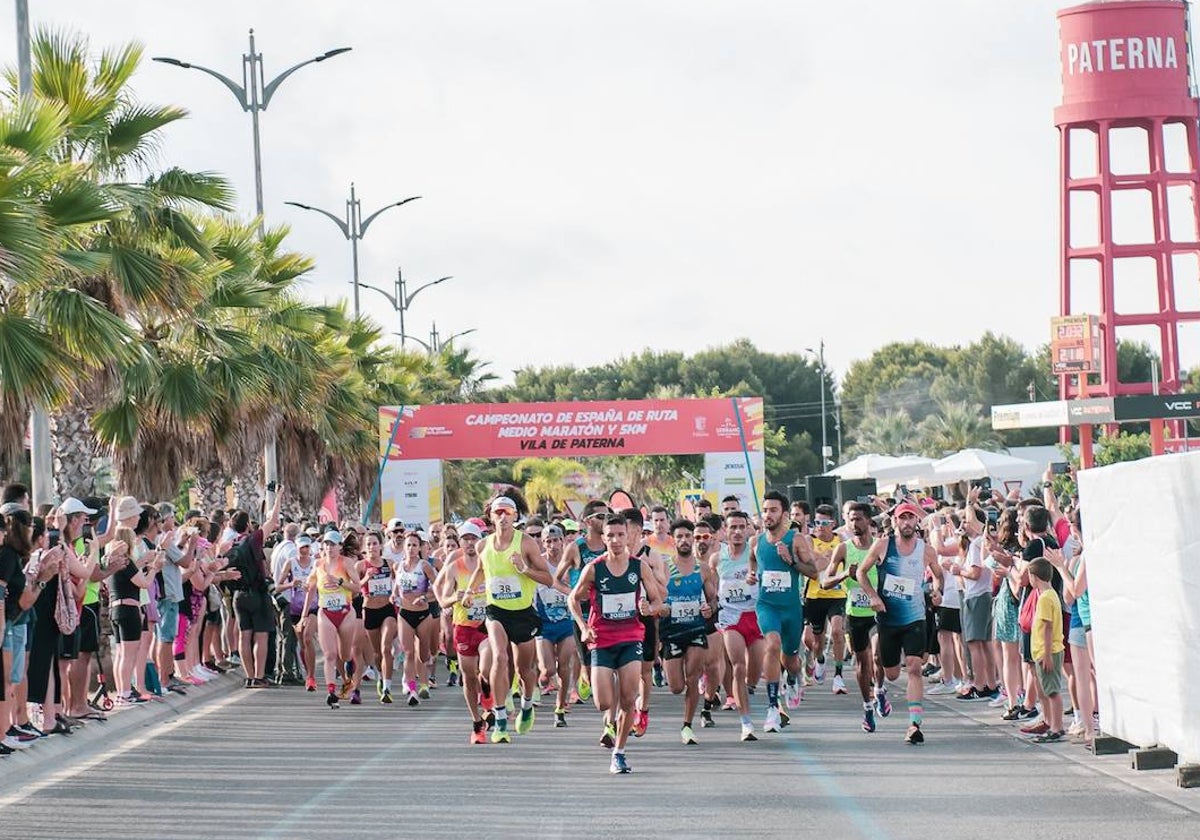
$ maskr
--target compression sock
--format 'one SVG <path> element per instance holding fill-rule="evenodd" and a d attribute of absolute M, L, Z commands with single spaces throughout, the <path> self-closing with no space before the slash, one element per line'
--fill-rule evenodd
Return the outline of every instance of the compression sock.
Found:
<path fill-rule="evenodd" d="M 522 710 L 532 709 L 533 703 L 532 698 L 527 697 L 523 697 L 521 706 Z"/>
<path fill-rule="evenodd" d="M 502 731 L 506 730 L 507 726 L 507 710 L 502 704 L 494 708 L 497 727 Z"/>
<path fill-rule="evenodd" d="M 908 706 L 910 721 L 912 725 L 920 726 L 923 718 L 923 705 L 921 701 L 908 701 Z"/>
<path fill-rule="evenodd" d="M 767 681 L 767 691 L 768 705 L 773 708 L 777 708 L 778 706 L 779 685 L 778 681 Z"/>
<path fill-rule="evenodd" d="M 386 693 L 391 691 L 392 680 L 389 677 L 388 679 L 382 679 L 383 689 Z"/>

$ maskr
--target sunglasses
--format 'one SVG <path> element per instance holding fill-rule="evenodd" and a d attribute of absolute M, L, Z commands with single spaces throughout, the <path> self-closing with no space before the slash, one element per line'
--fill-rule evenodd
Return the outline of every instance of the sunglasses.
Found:
<path fill-rule="evenodd" d="M 700 541 L 708 541 L 712 539 L 712 535 L 708 534 L 696 534 L 694 537 L 695 540 Z"/>
<path fill-rule="evenodd" d="M 826 527 L 833 526 L 836 522 L 829 520 L 815 520 L 814 524 L 819 527 Z"/>

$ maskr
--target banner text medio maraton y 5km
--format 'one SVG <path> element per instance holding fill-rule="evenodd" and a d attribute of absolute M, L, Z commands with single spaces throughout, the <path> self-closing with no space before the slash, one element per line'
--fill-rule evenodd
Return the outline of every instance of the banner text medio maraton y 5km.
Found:
<path fill-rule="evenodd" d="M 672 455 L 763 450 L 763 400 L 756 398 L 732 398 L 648 400 L 547 403 L 463 404 L 405 406 L 393 440 L 393 425 L 402 407 L 381 407 L 379 414 L 380 454 L 392 460 L 427 459 L 510 459 L 528 457 L 580 457 L 590 455 Z"/>

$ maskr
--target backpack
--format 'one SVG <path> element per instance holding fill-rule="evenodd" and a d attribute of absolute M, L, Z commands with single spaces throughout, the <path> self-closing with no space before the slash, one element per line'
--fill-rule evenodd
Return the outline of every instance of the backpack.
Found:
<path fill-rule="evenodd" d="M 229 567 L 241 571 L 240 578 L 228 581 L 229 588 L 234 591 L 265 591 L 266 585 L 262 562 L 256 554 L 251 539 L 248 535 L 241 538 L 229 552 Z"/>

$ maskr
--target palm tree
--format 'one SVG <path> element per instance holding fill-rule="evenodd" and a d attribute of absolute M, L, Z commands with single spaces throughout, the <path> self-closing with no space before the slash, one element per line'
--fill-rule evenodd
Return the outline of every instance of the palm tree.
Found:
<path fill-rule="evenodd" d="M 846 448 L 846 455 L 851 457 L 869 453 L 875 453 L 899 455 L 913 452 L 917 448 L 917 431 L 908 412 L 902 408 L 884 413 L 873 413 L 866 416 L 859 425 L 854 434 L 854 443 Z"/>
<path fill-rule="evenodd" d="M 570 478 L 587 472 L 586 467 L 578 461 L 561 458 L 523 458 L 514 463 L 512 470 L 513 480 L 517 482 L 524 481 L 523 492 L 533 508 L 542 510 L 548 515 L 563 508 L 566 502 L 578 499 L 580 495 L 568 486 L 567 482 Z"/>
<path fill-rule="evenodd" d="M 925 418 L 917 427 L 920 443 L 920 452 L 929 457 L 939 457 L 969 448 L 975 448 L 994 451 L 1002 447 L 1002 441 L 983 414 L 980 405 L 961 401 L 949 402 L 939 402 L 937 412 Z"/>
<path fill-rule="evenodd" d="M 489 364 L 471 355 L 469 347 L 457 351 L 453 345 L 445 345 L 437 355 L 437 363 L 455 385 L 451 390 L 441 395 L 444 402 L 471 402 L 477 400 L 490 382 L 497 380 L 497 375 L 483 371 Z"/>

